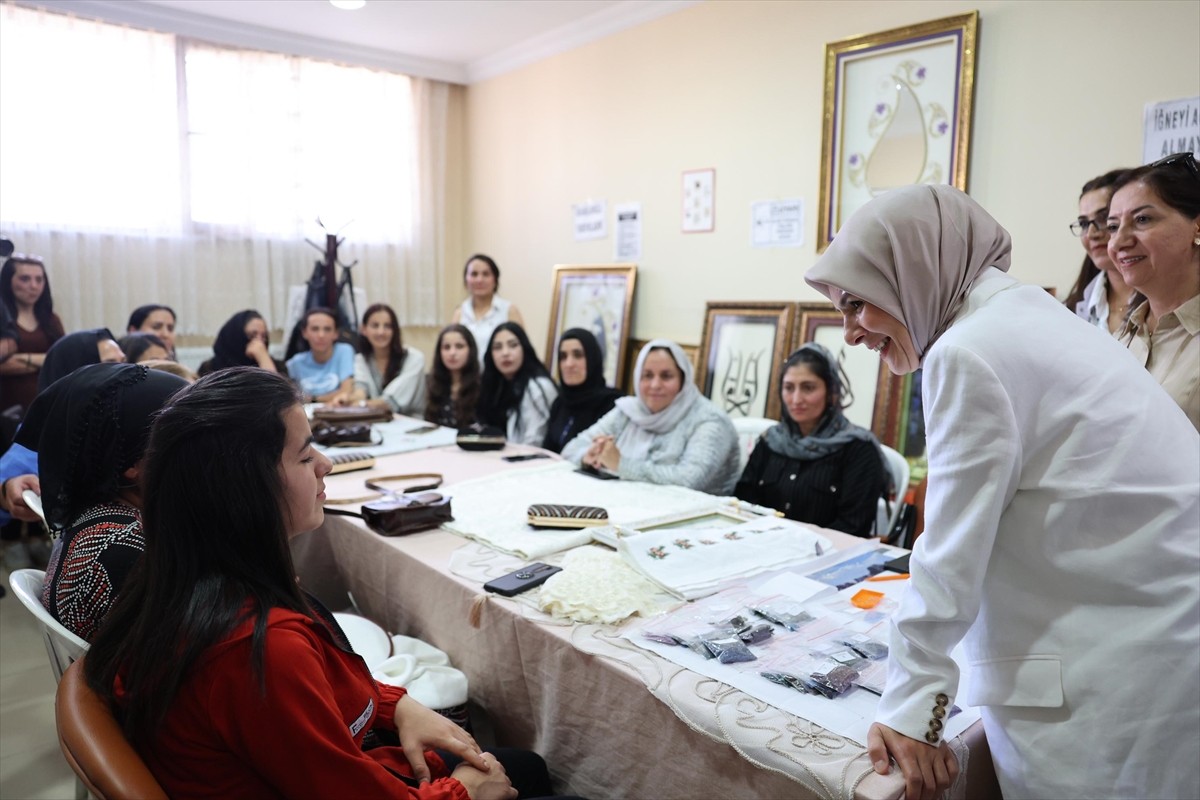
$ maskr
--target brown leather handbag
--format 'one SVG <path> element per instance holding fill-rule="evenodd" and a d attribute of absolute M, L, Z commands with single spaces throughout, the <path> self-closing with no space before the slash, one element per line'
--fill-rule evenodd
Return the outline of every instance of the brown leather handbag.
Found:
<path fill-rule="evenodd" d="M 344 499 L 335 502 L 344 504 L 362 502 L 361 513 L 326 507 L 326 513 L 362 518 L 373 531 L 385 536 L 400 536 L 435 528 L 446 522 L 453 520 L 450 498 L 432 491 L 442 484 L 441 474 L 425 473 L 387 476 L 366 480 L 364 485 L 378 494 L 365 497 Z M 381 485 L 387 481 L 418 479 L 430 479 L 434 482 L 406 487 L 402 492 L 395 492 Z"/>

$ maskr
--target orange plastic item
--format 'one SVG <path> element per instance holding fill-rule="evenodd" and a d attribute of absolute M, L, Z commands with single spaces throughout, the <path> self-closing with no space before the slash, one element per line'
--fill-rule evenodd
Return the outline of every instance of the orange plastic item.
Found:
<path fill-rule="evenodd" d="M 851 603 L 855 606 L 862 609 L 870 609 L 875 607 L 885 596 L 883 593 L 866 589 L 862 589 L 851 598 Z"/>

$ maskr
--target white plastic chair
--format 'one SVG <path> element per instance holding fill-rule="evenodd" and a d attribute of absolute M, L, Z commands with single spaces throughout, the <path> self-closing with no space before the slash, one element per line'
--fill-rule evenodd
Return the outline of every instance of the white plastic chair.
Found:
<path fill-rule="evenodd" d="M 11 573 L 9 582 L 14 593 L 23 605 L 36 617 L 43 627 L 43 636 L 56 682 L 60 680 L 67 667 L 88 650 L 88 643 L 73 633 L 56 620 L 41 603 L 42 590 L 45 579 L 45 572 L 37 569 L 20 569 Z"/>
<path fill-rule="evenodd" d="M 775 420 L 759 417 L 731 417 L 732 422 L 738 437 L 740 464 L 739 475 L 745 467 L 751 453 L 760 437 L 764 432 L 779 423 Z"/>
<path fill-rule="evenodd" d="M 902 510 L 910 479 L 910 468 L 906 459 L 897 451 L 885 445 L 881 445 L 881 449 L 885 457 L 892 479 L 896 495 L 892 501 L 890 511 L 886 500 L 882 498 L 878 501 L 877 518 L 877 535 L 886 536 Z"/>
<path fill-rule="evenodd" d="M 15 596 L 35 617 L 41 624 L 43 637 L 56 683 L 60 681 L 64 672 L 89 649 L 89 644 L 58 622 L 41 603 L 42 591 L 46 575 L 45 571 L 34 569 L 19 569 L 10 574 L 9 582 Z M 89 793 L 85 785 L 77 776 L 75 800 L 84 800 Z"/>

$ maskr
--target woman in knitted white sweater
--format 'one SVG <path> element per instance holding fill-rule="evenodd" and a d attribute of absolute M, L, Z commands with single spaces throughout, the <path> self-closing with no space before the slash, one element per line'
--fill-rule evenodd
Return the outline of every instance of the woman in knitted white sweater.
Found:
<path fill-rule="evenodd" d="M 729 418 L 698 392 L 693 380 L 691 363 L 677 343 L 656 338 L 640 351 L 636 366 L 636 396 L 617 399 L 615 408 L 569 443 L 562 452 L 563 457 L 578 464 L 615 473 L 623 479 L 682 486 L 720 495 L 730 495 L 739 474 L 737 435 Z"/>

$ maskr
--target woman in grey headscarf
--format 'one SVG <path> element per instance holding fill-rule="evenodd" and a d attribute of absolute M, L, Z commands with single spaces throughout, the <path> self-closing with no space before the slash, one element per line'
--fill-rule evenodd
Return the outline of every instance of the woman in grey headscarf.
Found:
<path fill-rule="evenodd" d="M 721 495 L 730 495 L 738 476 L 737 436 L 730 419 L 699 392 L 694 383 L 692 363 L 676 342 L 657 338 L 645 345 L 639 354 L 635 370 L 636 396 L 617 399 L 614 409 L 567 444 L 561 452 L 564 458 L 591 468 L 612 472 L 624 479 L 682 486 Z"/>
<path fill-rule="evenodd" d="M 779 388 L 783 409 L 781 423 L 767 430 L 753 450 L 733 493 L 740 499 L 780 510 L 787 518 L 864 537 L 873 536 L 878 504 L 889 482 L 880 445 L 871 432 L 850 422 L 842 411 L 851 404 L 847 383 L 833 354 L 820 344 L 809 342 L 788 357 L 781 371 Z"/>
<path fill-rule="evenodd" d="M 912 583 L 892 621 L 888 682 L 867 746 L 877 772 L 887 773 L 889 754 L 902 768 L 909 800 L 933 797 L 953 781 L 958 767 L 941 734 L 955 703 L 980 707 L 1000 786 L 1006 797 L 1199 797 L 1200 772 L 1179 767 L 1195 758 L 1200 676 L 1200 437 L 1177 406 L 1114 339 L 1070 313 L 1043 290 L 1007 277 L 1011 242 L 1006 231 L 970 198 L 952 187 L 922 185 L 895 190 L 866 204 L 846 225 L 805 279 L 844 312 L 846 342 L 875 349 L 896 375 L 922 368 L 929 465 L 924 531 L 911 557 Z M 963 639 L 972 677 L 965 697 L 957 697 L 959 671 L 949 652 Z M 1141 680 L 1138 664 L 1170 680 Z"/>

